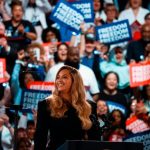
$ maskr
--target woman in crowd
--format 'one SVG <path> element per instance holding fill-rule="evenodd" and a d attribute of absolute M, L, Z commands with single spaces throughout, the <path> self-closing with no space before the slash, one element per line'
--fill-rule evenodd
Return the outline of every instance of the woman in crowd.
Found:
<path fill-rule="evenodd" d="M 126 135 L 125 124 L 125 117 L 123 113 L 118 109 L 116 109 L 112 111 L 110 115 L 110 117 L 112 120 L 111 128 L 110 129 L 108 133 L 107 131 L 107 136 L 105 135 L 106 136 L 104 140 L 116 142 L 121 142 Z"/>
<path fill-rule="evenodd" d="M 54 59 L 56 64 L 59 63 L 63 62 L 64 63 L 67 58 L 67 53 L 69 49 L 69 48 L 68 44 L 64 43 L 60 43 L 59 45 L 58 43 L 57 50 L 54 54 Z"/>
<path fill-rule="evenodd" d="M 129 68 L 127 64 L 125 59 L 125 55 L 123 50 L 122 47 L 117 46 L 117 47 L 114 48 L 111 52 L 109 60 L 104 60 L 104 61 L 100 63 L 100 66 L 102 77 L 104 77 L 104 75 L 110 71 L 114 71 L 113 70 L 118 74 L 119 78 L 119 82 L 117 86 L 119 87 L 117 87 L 122 93 L 130 95 L 128 94 L 130 94 L 129 81 Z"/>
<path fill-rule="evenodd" d="M 58 72 L 56 76 L 55 85 L 55 89 L 52 95 L 45 100 L 39 103 L 38 107 L 37 122 L 35 136 L 35 150 L 45 150 L 47 146 L 47 138 L 49 131 L 50 133 L 50 143 L 48 144 L 48 148 L 52 150 L 56 149 L 67 140 L 82 140 L 86 139 L 91 140 L 97 140 L 100 138 L 99 131 L 99 124 L 94 114 L 91 113 L 92 111 L 90 104 L 86 101 L 85 95 L 85 91 L 82 79 L 79 73 L 75 68 L 68 66 L 63 66 Z"/>
<path fill-rule="evenodd" d="M 36 72 L 34 70 L 26 68 L 26 66 L 25 66 L 27 62 L 25 60 L 25 54 L 24 49 L 21 49 L 18 53 L 18 59 L 16 61 L 13 71 L 11 81 L 11 86 L 12 92 L 14 103 L 14 104 L 19 105 L 20 105 L 21 100 L 22 88 L 27 88 L 27 84 L 32 81 L 39 81 L 40 79 L 40 78 Z M 25 68 L 27 69 L 24 69 Z"/>
<path fill-rule="evenodd" d="M 104 77 L 104 88 L 102 92 L 100 94 L 100 99 L 104 100 L 108 102 L 109 102 L 108 105 L 108 107 L 110 102 L 112 103 L 116 103 L 112 106 L 116 106 L 115 104 L 117 104 L 117 105 L 121 107 L 119 108 L 123 108 L 124 112 L 127 112 L 128 108 L 128 105 L 127 100 L 124 95 L 125 94 L 123 94 L 119 92 L 117 86 L 118 88 L 119 81 L 119 77 L 117 73 L 111 71 L 107 73 L 106 73 Z M 110 111 L 112 111 L 111 109 Z"/>
<path fill-rule="evenodd" d="M 104 24 L 104 22 L 106 19 L 106 15 L 103 9 L 103 2 L 104 4 L 103 0 L 94 0 L 93 2 L 94 8 L 95 20 L 95 24 L 98 26 Z"/>

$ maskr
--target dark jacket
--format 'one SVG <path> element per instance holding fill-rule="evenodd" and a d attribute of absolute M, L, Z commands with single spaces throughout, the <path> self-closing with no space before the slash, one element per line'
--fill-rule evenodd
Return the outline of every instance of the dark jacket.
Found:
<path fill-rule="evenodd" d="M 50 116 L 50 112 L 48 111 L 47 106 L 46 100 L 39 102 L 38 107 L 37 123 L 35 137 L 35 145 L 34 150 L 45 150 L 47 146 L 48 148 L 46 149 L 51 150 L 55 150 L 67 140 L 83 140 L 85 136 L 85 133 L 89 134 L 88 135 L 89 140 L 96 140 L 100 139 L 100 132 L 99 125 L 95 116 L 96 115 L 91 115 L 91 119 L 93 123 L 93 125 L 91 129 L 86 132 L 83 130 L 81 126 L 81 121 L 80 121 L 74 108 L 70 106 L 70 107 L 63 118 L 58 119 Z M 46 143 L 49 141 L 49 144 Z M 47 133 L 51 132 L 50 133 L 50 134 Z M 50 135 L 49 137 L 47 136 Z"/>
<path fill-rule="evenodd" d="M 139 40 L 130 42 L 127 48 L 127 58 L 126 56 L 127 63 L 130 63 L 131 58 L 132 59 L 136 61 L 137 62 L 144 60 L 144 58 L 145 48 L 148 43 L 148 42 L 141 39 Z"/>

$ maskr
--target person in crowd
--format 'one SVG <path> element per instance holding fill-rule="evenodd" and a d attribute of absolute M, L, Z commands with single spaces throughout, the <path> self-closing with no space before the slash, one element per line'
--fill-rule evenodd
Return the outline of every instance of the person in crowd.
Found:
<path fill-rule="evenodd" d="M 4 78 L 7 80 L 3 83 L 0 83 L 0 92 L 1 90 L 0 95 L 0 105 L 1 107 L 10 106 L 11 102 L 12 94 L 11 95 L 11 90 L 9 82 L 10 80 L 10 76 L 7 71 L 4 73 Z"/>
<path fill-rule="evenodd" d="M 129 0 L 129 8 L 121 12 L 119 16 L 119 20 L 123 20 L 128 19 L 131 29 L 132 33 L 132 38 L 133 40 L 137 40 L 140 39 L 141 35 L 140 31 L 141 27 L 144 23 L 144 19 L 145 15 L 150 11 L 142 7 L 142 1 L 144 0 Z"/>
<path fill-rule="evenodd" d="M 15 60 L 17 59 L 17 51 L 14 47 L 9 45 L 8 42 L 7 37 L 5 35 L 5 27 L 3 23 L 1 21 L 0 24 L 0 58 L 5 58 L 6 60 L 6 69 L 7 71 L 11 76 L 13 68 L 15 64 Z"/>
<path fill-rule="evenodd" d="M 46 13 L 49 13 L 51 11 L 52 7 L 49 1 L 47 0 L 36 0 L 36 5 L 42 10 Z M 11 15 L 11 11 L 12 7 L 11 9 L 11 3 L 15 0 L 6 0 L 4 4 L 6 11 L 7 12 L 10 17 Z M 20 0 L 22 3 L 23 8 L 25 11 L 28 5 L 29 1 L 29 0 Z"/>
<path fill-rule="evenodd" d="M 28 63 L 37 64 L 38 65 L 39 64 L 40 66 L 40 61 L 41 57 L 44 57 L 45 53 L 44 48 L 41 44 L 37 43 L 31 43 L 33 44 L 29 44 L 26 50 L 27 53 L 29 58 Z"/>
<path fill-rule="evenodd" d="M 130 133 L 134 133 L 133 134 L 142 132 L 150 130 L 150 120 L 149 113 L 145 102 L 145 105 L 143 100 L 137 100 L 134 96 L 131 100 L 130 108 L 131 112 L 129 116 L 126 121 L 126 131 L 127 129 Z"/>
<path fill-rule="evenodd" d="M 125 122 L 126 120 L 124 115 L 119 109 L 115 109 L 110 113 L 110 117 L 112 121 L 111 126 L 111 127 L 107 133 L 106 135 L 105 133 L 104 140 L 114 142 L 122 142 L 124 137 L 128 136 L 127 135 L 126 129 L 125 126 Z"/>
<path fill-rule="evenodd" d="M 0 143 L 0 149 L 5 150 L 12 150 L 13 146 L 14 130 L 9 122 L 9 118 L 6 114 L 2 114 L 1 112 L 0 119 L 0 140 L 1 138 Z"/>
<path fill-rule="evenodd" d="M 95 116 L 91 114 L 91 107 L 89 103 L 87 101 L 85 95 L 85 90 L 81 76 L 77 69 L 74 68 L 69 66 L 64 66 L 59 69 L 59 70 L 56 76 L 55 85 L 55 89 L 52 95 L 43 101 L 38 104 L 38 108 L 37 121 L 35 136 L 35 145 L 34 149 L 37 150 L 46 150 L 48 132 L 50 131 L 50 142 L 48 147 L 52 150 L 56 149 L 67 140 L 82 140 L 86 138 L 86 139 L 91 140 L 98 140 L 100 136 L 99 133 L 99 125 Z M 83 112 L 84 109 L 84 114 Z"/>
<path fill-rule="evenodd" d="M 129 23 L 130 25 L 136 21 L 138 21 L 141 25 L 144 24 L 144 19 L 145 15 L 150 11 L 142 7 L 142 1 L 144 0 L 129 0 L 129 6 L 131 6 L 127 9 L 122 11 L 119 16 L 119 20 L 121 20 L 128 19 L 129 21 Z"/>
<path fill-rule="evenodd" d="M 16 61 L 13 71 L 11 81 L 11 86 L 13 98 L 13 103 L 17 105 L 20 105 L 21 100 L 22 88 L 27 88 L 27 84 L 31 81 L 39 81 L 40 79 L 40 78 L 36 73 L 35 71 L 31 71 L 33 70 L 25 67 L 27 66 L 25 66 L 27 62 L 26 62 L 25 58 L 25 54 L 24 49 L 20 49 L 18 52 L 18 59 Z M 25 68 L 24 70 L 21 68 Z"/>
<path fill-rule="evenodd" d="M 104 137 L 103 136 L 107 133 L 111 126 L 111 121 L 109 115 L 110 115 L 109 110 L 109 108 L 106 102 L 106 101 L 100 99 L 95 103 L 97 104 L 97 108 L 96 111 L 97 109 L 97 114 L 98 120 L 100 124 L 101 140 L 102 142 L 104 139 Z"/>
<path fill-rule="evenodd" d="M 148 43 L 149 45 L 150 41 L 150 26 L 148 24 L 144 24 L 141 29 L 141 34 L 142 36 L 140 40 L 130 42 L 128 45 L 127 49 L 127 53 L 126 57 L 127 63 L 133 62 L 137 62 L 145 60 L 144 59 L 144 57 L 145 49 Z"/>
<path fill-rule="evenodd" d="M 18 129 L 17 127 L 16 134 L 16 142 L 20 140 L 22 138 L 27 138 L 27 132 L 25 128 L 19 127 Z"/>
<path fill-rule="evenodd" d="M 43 29 L 46 29 L 47 27 L 46 16 L 43 10 L 41 9 L 40 8 L 36 3 L 36 0 L 29 0 L 28 5 L 26 8 L 24 15 L 24 19 L 25 19 L 31 22 L 32 24 L 35 28 L 37 34 L 37 38 L 36 42 L 40 42 L 40 43 L 42 42 L 41 37 L 41 36 Z"/>
<path fill-rule="evenodd" d="M 36 40 L 37 37 L 36 32 L 33 26 L 29 21 L 25 20 L 23 20 L 23 7 L 21 1 L 17 0 L 16 1 L 12 1 L 11 7 L 12 9 L 12 15 L 11 20 L 5 21 L 4 20 L 4 24 L 6 29 L 6 35 L 8 38 L 8 42 L 9 44 L 14 46 L 17 49 L 19 49 L 20 45 L 25 45 L 30 44 L 32 40 Z"/>
<path fill-rule="evenodd" d="M 60 35 L 59 31 L 55 28 L 51 27 L 47 27 L 49 28 L 44 29 L 42 33 L 42 40 L 44 43 L 51 42 L 59 42 L 60 40 Z"/>
<path fill-rule="evenodd" d="M 64 63 L 59 63 L 55 65 L 51 68 L 49 70 L 45 78 L 45 82 L 46 81 L 54 82 L 55 80 L 56 75 L 59 69 L 65 64 L 66 65 L 72 66 L 73 67 L 77 69 L 78 69 L 81 74 L 84 84 L 87 89 L 87 99 L 96 101 L 97 99 L 98 101 L 98 95 L 99 91 L 98 84 L 96 80 L 96 78 L 93 71 L 88 67 L 84 65 L 80 64 L 80 62 L 79 49 L 76 47 L 71 47 L 73 48 L 69 48 L 69 50 L 67 54 L 67 58 L 64 64 L 62 64 Z M 88 73 L 88 77 L 87 75 Z"/>
<path fill-rule="evenodd" d="M 69 48 L 68 44 L 64 43 L 61 43 L 57 45 L 57 50 L 54 54 L 54 60 L 56 64 L 59 63 L 65 62 L 67 58 L 67 55 Z"/>
<path fill-rule="evenodd" d="M 118 89 L 123 92 L 122 93 L 126 94 L 130 94 L 129 81 L 129 68 L 127 64 L 125 59 L 125 55 L 123 50 L 122 47 L 118 47 L 120 46 L 116 47 L 110 52 L 114 51 L 113 52 L 112 56 L 110 56 L 109 60 L 104 60 L 104 61 L 100 63 L 100 68 L 102 76 L 103 78 L 104 76 L 104 75 L 110 71 L 113 71 L 117 73 L 119 77 L 119 80 Z"/>
<path fill-rule="evenodd" d="M 150 12 L 146 14 L 144 20 L 145 18 L 145 24 L 149 24 L 150 26 Z"/>
<path fill-rule="evenodd" d="M 81 57 L 81 64 L 82 64 L 92 69 L 95 75 L 98 82 L 99 88 L 101 87 L 101 74 L 99 68 L 99 62 L 101 61 L 101 57 L 99 57 L 99 52 L 96 52 L 98 51 L 94 48 L 96 47 L 95 40 L 94 36 L 95 36 L 93 33 L 93 37 L 89 37 L 88 35 L 90 34 L 84 34 L 86 35 L 82 35 L 81 39 L 80 48 L 80 52 L 83 51 L 83 53 Z"/>
<path fill-rule="evenodd" d="M 150 110 L 150 84 L 149 84 L 145 86 L 144 85 L 142 95 L 144 101 L 145 109 L 146 107 L 146 112 L 149 116 Z"/>
<path fill-rule="evenodd" d="M 20 138 L 18 142 L 17 140 L 16 149 L 17 150 L 33 150 L 32 144 L 30 142 L 28 138 Z"/>
<path fill-rule="evenodd" d="M 35 125 L 36 127 L 34 120 L 28 120 L 27 125 L 27 130 L 26 128 L 27 132 L 27 136 L 30 141 L 30 142 L 32 145 L 33 147 L 34 145 L 34 139 L 35 129 Z"/>
<path fill-rule="evenodd" d="M 40 76 L 41 80 L 44 80 L 46 71 L 47 70 L 47 66 L 48 62 L 45 59 L 45 50 L 43 46 L 41 44 L 37 43 L 32 43 L 28 45 L 26 49 L 26 58 L 28 58 L 27 63 L 28 63 L 27 66 L 37 72 L 38 75 Z"/>
<path fill-rule="evenodd" d="M 127 114 L 128 110 L 128 103 L 126 98 L 125 95 L 119 92 L 117 87 L 119 83 L 119 78 L 118 74 L 112 71 L 111 71 L 107 73 L 106 73 L 104 77 L 104 87 L 103 91 L 100 92 L 100 99 L 105 100 L 108 104 L 109 107 L 112 106 L 112 110 L 110 110 L 110 113 L 113 109 L 117 108 L 116 107 L 114 107 L 118 105 L 117 109 L 118 108 L 120 108 L 120 110 L 124 110 L 124 114 L 128 115 Z M 115 103 L 115 105 L 112 104 Z"/>
<path fill-rule="evenodd" d="M 104 5 L 102 4 L 104 4 L 103 0 L 94 0 L 93 3 L 94 8 L 95 20 L 95 24 L 98 26 L 104 24 L 104 22 L 106 19 L 106 15 L 104 11 Z"/>
<path fill-rule="evenodd" d="M 5 0 L 0 0 L 0 21 L 6 21 L 10 19 L 10 17 L 5 7 Z"/>
<path fill-rule="evenodd" d="M 149 62 L 150 60 L 150 43 L 148 43 L 145 48 L 145 52 L 144 57 L 146 59 L 143 59 L 147 62 Z"/>
<path fill-rule="evenodd" d="M 106 19 L 105 23 L 107 24 L 112 23 L 116 21 L 117 21 L 118 16 L 118 12 L 116 6 L 114 4 L 110 3 L 108 3 L 107 5 L 106 3 L 105 9 Z"/>

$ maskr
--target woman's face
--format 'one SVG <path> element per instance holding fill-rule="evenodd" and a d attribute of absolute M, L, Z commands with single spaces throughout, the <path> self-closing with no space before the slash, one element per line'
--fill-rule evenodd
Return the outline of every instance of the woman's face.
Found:
<path fill-rule="evenodd" d="M 145 19 L 145 23 L 150 25 L 150 15 L 147 15 L 149 16 Z"/>
<path fill-rule="evenodd" d="M 94 11 L 96 12 L 100 10 L 101 6 L 100 0 L 94 0 Z"/>
<path fill-rule="evenodd" d="M 58 51 L 58 56 L 60 61 L 63 62 L 67 59 L 67 55 L 68 49 L 66 46 L 67 45 L 60 45 L 57 51 Z"/>
<path fill-rule="evenodd" d="M 108 110 L 108 106 L 107 108 L 106 102 L 99 100 L 97 103 L 97 113 L 98 115 L 102 115 L 107 114 Z"/>
<path fill-rule="evenodd" d="M 119 111 L 114 111 L 112 115 L 113 119 L 114 119 L 115 123 L 120 124 L 121 122 L 121 115 Z"/>
<path fill-rule="evenodd" d="M 131 7 L 135 9 L 135 8 L 139 8 L 141 6 L 142 2 L 142 0 L 130 0 L 130 3 Z"/>
<path fill-rule="evenodd" d="M 31 73 L 27 73 L 25 76 L 24 83 L 26 87 L 28 83 L 32 81 L 34 81 L 33 75 Z"/>
<path fill-rule="evenodd" d="M 117 78 L 115 74 L 112 73 L 108 75 L 105 82 L 106 82 L 105 85 L 106 83 L 106 88 L 109 90 L 115 90 L 117 88 L 117 84 L 118 84 Z"/>
<path fill-rule="evenodd" d="M 113 21 L 117 16 L 116 8 L 113 6 L 109 6 L 106 10 L 107 20 L 109 21 Z"/>
<path fill-rule="evenodd" d="M 27 134 L 30 139 L 33 139 L 34 137 L 35 130 L 35 126 L 33 125 L 29 125 L 27 129 Z"/>
<path fill-rule="evenodd" d="M 54 32 L 50 31 L 46 34 L 46 42 L 52 42 L 54 38 L 55 40 L 56 38 L 56 36 Z"/>
<path fill-rule="evenodd" d="M 56 77 L 55 85 L 58 91 L 62 93 L 67 94 L 65 93 L 69 94 L 71 88 L 72 82 L 72 78 L 69 71 L 66 69 L 62 70 L 61 70 Z"/>
<path fill-rule="evenodd" d="M 121 52 L 117 51 L 119 52 L 115 52 L 115 56 L 118 63 L 122 63 L 121 62 L 123 59 L 123 52 L 119 51 Z"/>

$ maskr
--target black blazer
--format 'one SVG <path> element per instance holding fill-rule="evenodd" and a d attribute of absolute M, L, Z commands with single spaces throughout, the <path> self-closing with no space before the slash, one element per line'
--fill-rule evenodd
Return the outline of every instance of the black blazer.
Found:
<path fill-rule="evenodd" d="M 50 116 L 50 113 L 47 108 L 47 103 L 45 99 L 44 101 L 40 102 L 39 101 L 38 107 L 37 122 L 35 136 L 35 140 L 34 138 L 35 145 L 34 150 L 46 150 L 44 149 L 51 150 L 55 150 L 67 140 L 83 140 L 85 136 L 85 133 L 87 133 L 89 141 L 90 140 L 99 140 L 100 138 L 100 131 L 99 124 L 95 115 L 92 115 L 90 116 L 93 123 L 92 128 L 86 132 L 82 129 L 81 125 L 81 121 L 80 121 L 74 108 L 72 107 L 71 106 L 67 112 L 66 112 L 64 117 L 59 119 L 55 118 Z"/>

